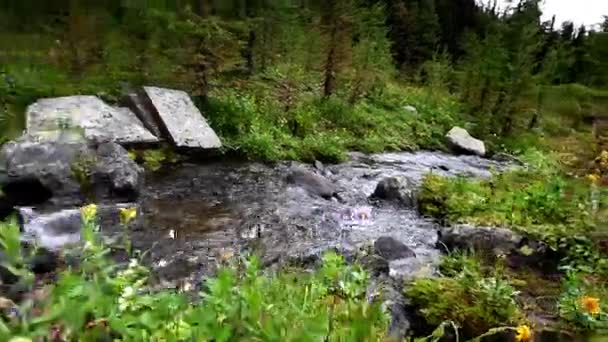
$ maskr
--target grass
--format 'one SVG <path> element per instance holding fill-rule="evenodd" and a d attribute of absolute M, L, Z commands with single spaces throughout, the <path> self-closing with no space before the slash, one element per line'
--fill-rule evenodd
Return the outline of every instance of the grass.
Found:
<path fill-rule="evenodd" d="M 229 147 L 239 152 L 245 157 L 264 160 L 297 159 L 308 161 L 316 159 L 335 162 L 343 160 L 347 151 L 380 152 L 389 150 L 444 149 L 443 137 L 446 131 L 457 122 L 458 103 L 450 97 L 434 98 L 428 90 L 391 84 L 380 97 L 367 99 L 352 106 L 336 96 L 325 100 L 319 99 L 313 95 L 306 96 L 293 108 L 285 112 L 278 98 L 247 95 L 255 90 L 243 89 L 237 91 L 230 89 L 219 92 L 212 99 L 210 106 L 204 112 Z M 418 116 L 403 109 L 407 105 L 412 105 L 418 109 Z M 253 82 L 252 88 L 260 87 Z"/>

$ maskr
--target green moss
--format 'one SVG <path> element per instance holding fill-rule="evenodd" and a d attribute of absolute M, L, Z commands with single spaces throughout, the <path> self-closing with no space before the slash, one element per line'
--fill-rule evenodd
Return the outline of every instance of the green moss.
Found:
<path fill-rule="evenodd" d="M 453 257 L 446 257 L 442 263 L 443 270 L 454 277 L 445 277 L 418 279 L 406 290 L 406 294 L 419 314 L 424 318 L 427 324 L 434 327 L 447 320 L 455 322 L 462 330 L 462 336 L 471 338 L 479 335 L 495 327 L 515 324 L 522 320 L 523 316 L 515 300 L 517 293 L 507 280 L 503 279 L 499 270 L 491 275 L 482 274 L 482 267 L 475 258 L 459 256 L 455 261 Z"/>
<path fill-rule="evenodd" d="M 135 161 L 142 163 L 145 169 L 153 172 L 157 171 L 166 166 L 171 165 L 176 163 L 180 160 L 180 156 L 170 146 L 166 145 L 159 148 L 153 149 L 137 150 L 133 149 L 129 151 L 129 157 Z"/>
<path fill-rule="evenodd" d="M 89 155 L 81 155 L 71 164 L 72 177 L 79 183 L 81 192 L 86 196 L 91 196 L 93 178 L 93 173 L 96 161 L 95 156 Z"/>

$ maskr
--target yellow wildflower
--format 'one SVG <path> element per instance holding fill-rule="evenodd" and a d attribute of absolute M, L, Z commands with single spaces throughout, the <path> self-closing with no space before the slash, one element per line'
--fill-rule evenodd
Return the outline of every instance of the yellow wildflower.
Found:
<path fill-rule="evenodd" d="M 133 207 L 134 208 L 121 208 L 120 211 L 120 220 L 121 224 L 126 225 L 128 225 L 131 221 L 137 217 L 137 209 Z"/>
<path fill-rule="evenodd" d="M 532 332 L 530 328 L 526 325 L 521 325 L 516 328 L 516 333 L 515 340 L 518 342 L 526 342 L 531 340 Z"/>
<path fill-rule="evenodd" d="M 598 182 L 600 178 L 600 176 L 596 174 L 588 174 L 586 177 L 590 182 L 594 184 Z"/>
<path fill-rule="evenodd" d="M 588 313 L 594 315 L 596 315 L 600 313 L 600 309 L 599 300 L 598 298 L 587 296 L 583 296 L 585 297 L 580 298 L 580 303 L 583 309 Z"/>
<path fill-rule="evenodd" d="M 95 204 L 90 204 L 85 206 L 80 209 L 82 219 L 86 222 L 90 222 L 94 220 L 97 214 L 97 205 Z"/>

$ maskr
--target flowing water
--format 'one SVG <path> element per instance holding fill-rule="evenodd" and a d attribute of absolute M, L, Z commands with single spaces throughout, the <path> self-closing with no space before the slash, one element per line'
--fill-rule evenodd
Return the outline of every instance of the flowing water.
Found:
<path fill-rule="evenodd" d="M 162 279 L 170 280 L 187 276 L 196 276 L 213 270 L 221 259 L 247 251 L 261 255 L 265 264 L 297 260 L 309 260 L 329 249 L 336 249 L 347 254 L 354 252 L 382 236 L 392 236 L 407 245 L 416 253 L 416 257 L 390 262 L 391 272 L 396 275 L 409 275 L 429 270 L 439 254 L 435 247 L 438 226 L 430 220 L 419 216 L 414 208 L 401 208 L 390 203 L 374 203 L 367 199 L 381 179 L 392 176 L 406 177 L 415 185 L 419 184 L 425 174 L 431 172 L 446 176 L 489 177 L 492 170 L 505 166 L 497 162 L 472 156 L 455 156 L 437 152 L 367 154 L 354 153 L 348 162 L 318 168 L 291 162 L 268 165 L 256 163 L 237 163 L 183 164 L 162 175 L 149 176 L 140 205 L 142 214 L 139 222 L 131 234 L 134 246 L 146 253 L 147 259 Z M 293 166 L 304 167 L 323 175 L 337 185 L 342 202 L 320 198 L 284 181 Z M 44 215 L 36 217 L 30 209 L 25 227 L 27 231 L 38 236 L 42 243 L 55 247 L 64 240 L 52 229 L 45 227 Z M 75 220 L 79 214 L 71 212 Z M 110 229 L 108 234 L 118 231 Z"/>

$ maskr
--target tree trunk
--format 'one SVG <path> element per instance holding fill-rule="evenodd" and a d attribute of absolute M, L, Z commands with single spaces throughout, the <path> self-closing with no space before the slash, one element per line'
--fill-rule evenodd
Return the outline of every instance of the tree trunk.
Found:
<path fill-rule="evenodd" d="M 334 93 L 336 85 L 336 70 L 337 62 L 336 58 L 337 50 L 337 25 L 334 23 L 332 26 L 330 37 L 330 46 L 328 51 L 327 58 L 324 70 L 324 97 L 330 97 Z"/>
<path fill-rule="evenodd" d="M 246 64 L 247 74 L 251 76 L 255 73 L 255 58 L 254 49 L 256 44 L 257 36 L 255 30 L 250 30 L 247 45 L 244 54 L 246 60 Z"/>
<path fill-rule="evenodd" d="M 211 9 L 212 5 L 210 0 L 198 0 L 196 3 L 196 12 L 199 16 L 203 18 L 208 17 L 211 13 Z"/>

